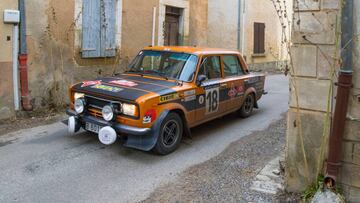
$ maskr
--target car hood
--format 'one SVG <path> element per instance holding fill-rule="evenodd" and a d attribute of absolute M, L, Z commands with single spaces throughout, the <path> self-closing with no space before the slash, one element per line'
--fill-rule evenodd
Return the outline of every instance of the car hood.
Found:
<path fill-rule="evenodd" d="M 72 87 L 73 91 L 80 92 L 91 95 L 96 96 L 103 96 L 109 99 L 117 99 L 121 100 L 134 101 L 142 96 L 150 93 L 154 93 L 160 96 L 168 94 L 175 93 L 175 91 L 171 88 L 177 85 L 176 81 L 151 78 L 138 75 L 131 75 L 123 74 L 116 77 L 106 77 L 98 78 L 95 80 L 89 81 L 85 81 L 77 84 Z"/>

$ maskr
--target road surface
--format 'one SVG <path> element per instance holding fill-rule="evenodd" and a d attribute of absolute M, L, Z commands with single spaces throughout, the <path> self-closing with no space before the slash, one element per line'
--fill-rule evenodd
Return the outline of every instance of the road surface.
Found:
<path fill-rule="evenodd" d="M 96 137 L 85 132 L 80 133 L 76 136 L 67 136 L 67 127 L 60 123 L 23 130 L 5 135 L 0 137 L 0 202 L 136 202 L 144 199 L 159 185 L 173 180 L 183 171 L 191 166 L 205 161 L 219 154 L 231 143 L 258 130 L 262 130 L 268 127 L 271 122 L 281 119 L 281 114 L 288 110 L 288 79 L 281 75 L 267 76 L 266 87 L 267 94 L 259 102 L 260 109 L 255 111 L 253 116 L 244 120 L 233 116 L 228 116 L 192 129 L 193 138 L 184 140 L 177 151 L 167 156 L 158 156 L 148 153 L 122 147 L 120 142 L 108 147 L 99 143 Z"/>

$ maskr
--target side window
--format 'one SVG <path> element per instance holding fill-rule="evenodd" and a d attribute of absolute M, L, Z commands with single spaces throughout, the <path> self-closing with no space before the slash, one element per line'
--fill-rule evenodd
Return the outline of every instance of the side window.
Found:
<path fill-rule="evenodd" d="M 85 58 L 108 57 L 114 57 L 116 53 L 116 0 L 87 0 L 83 2 L 82 25 L 82 57 Z"/>
<path fill-rule="evenodd" d="M 207 78 L 207 80 L 221 78 L 221 72 L 220 57 L 218 56 L 210 56 L 203 59 L 202 66 L 200 67 L 198 75 L 205 75 Z"/>
<path fill-rule="evenodd" d="M 225 77 L 235 76 L 239 75 L 243 75 L 244 73 L 241 67 L 239 60 L 237 56 L 230 55 L 226 55 L 225 57 L 224 55 L 224 69 Z"/>

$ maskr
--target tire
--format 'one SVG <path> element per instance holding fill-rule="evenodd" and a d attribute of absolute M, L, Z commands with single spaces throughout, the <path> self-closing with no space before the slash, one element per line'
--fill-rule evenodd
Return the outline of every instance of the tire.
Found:
<path fill-rule="evenodd" d="M 251 116 L 252 113 L 254 108 L 255 102 L 255 98 L 253 94 L 248 94 L 245 98 L 245 100 L 240 110 L 239 109 L 240 117 L 242 118 L 246 118 L 250 116 Z"/>
<path fill-rule="evenodd" d="M 161 155 L 166 155 L 171 153 L 176 150 L 179 146 L 181 141 L 184 130 L 183 129 L 183 122 L 180 116 L 176 113 L 171 112 L 167 115 L 161 124 L 160 130 L 156 144 L 152 150 L 155 153 Z"/>

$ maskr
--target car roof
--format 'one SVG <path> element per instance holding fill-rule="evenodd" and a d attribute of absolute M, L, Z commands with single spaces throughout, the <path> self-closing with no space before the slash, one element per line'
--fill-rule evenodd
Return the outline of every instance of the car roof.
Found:
<path fill-rule="evenodd" d="M 163 51 L 169 51 L 173 52 L 186 53 L 198 55 L 217 54 L 241 54 L 237 51 L 234 51 L 226 49 L 220 48 L 208 48 L 204 47 L 186 46 L 148 46 L 150 47 L 145 47 L 144 50 Z"/>

